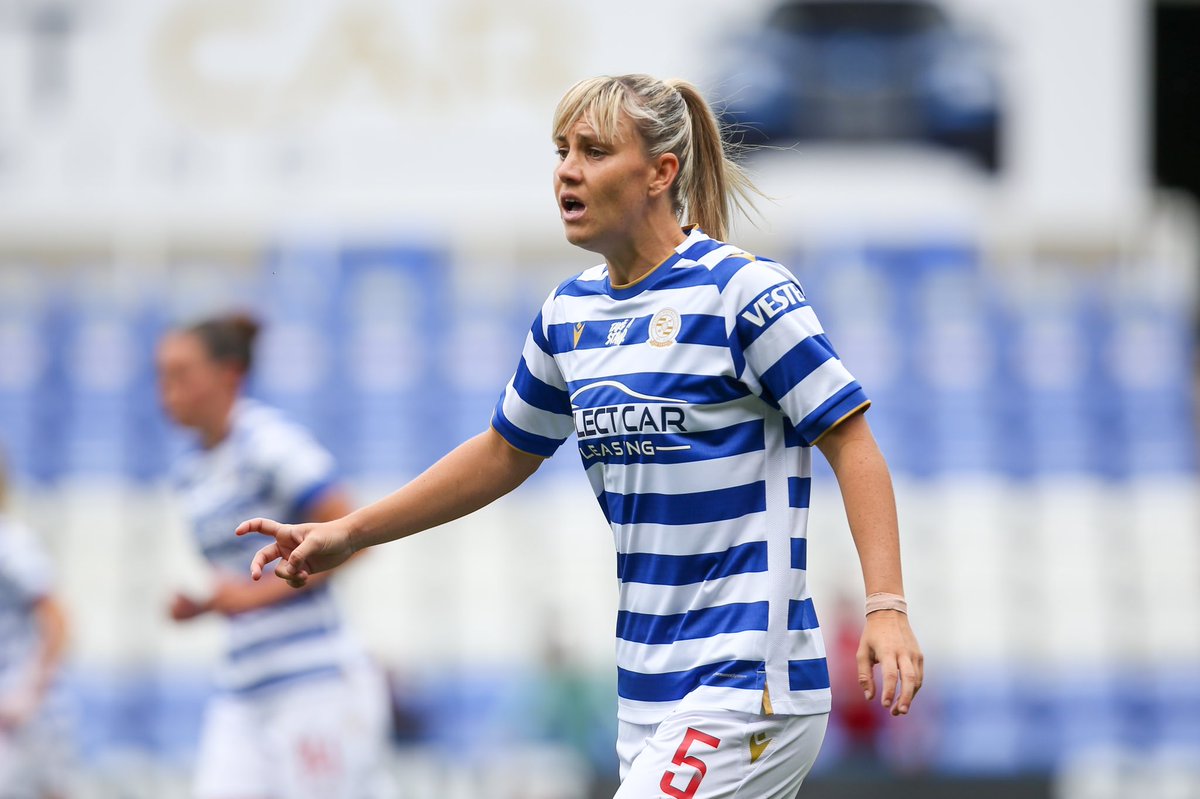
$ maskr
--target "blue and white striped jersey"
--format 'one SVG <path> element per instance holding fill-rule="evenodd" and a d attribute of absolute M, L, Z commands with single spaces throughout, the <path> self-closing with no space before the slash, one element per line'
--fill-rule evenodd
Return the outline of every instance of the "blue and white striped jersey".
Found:
<path fill-rule="evenodd" d="M 795 278 L 779 264 L 757 258 L 693 229 L 671 257 L 634 284 L 614 287 L 603 264 L 566 281 L 549 296 L 533 324 L 516 372 L 495 408 L 492 425 L 513 447 L 548 458 L 574 431 L 585 470 L 615 538 L 619 587 L 617 646 L 619 717 L 633 723 L 656 724 L 680 703 L 757 713 L 766 705 L 777 714 L 827 713 L 831 701 L 824 647 L 806 581 L 806 537 L 812 445 L 830 428 L 869 404 L 862 389 L 838 359 Z"/>
<path fill-rule="evenodd" d="M 304 522 L 304 513 L 321 494 L 333 484 L 334 458 L 302 428 L 286 419 L 279 411 L 252 400 L 242 399 L 234 408 L 229 435 L 212 449 L 191 448 L 178 466 L 176 479 L 187 518 L 202 553 L 218 573 L 227 578 L 248 579 L 247 567 L 256 551 L 267 542 L 260 536 L 235 537 L 234 528 L 245 519 L 262 516 L 288 523 Z M 229 647 L 219 681 L 225 689 L 243 693 L 297 680 L 337 674 L 358 652 L 343 630 L 338 610 L 327 584 L 298 593 L 292 599 L 230 618 Z"/>
<path fill-rule="evenodd" d="M 33 614 L 35 603 L 51 593 L 52 571 L 49 561 L 30 530 L 6 516 L 0 516 L 0 696 L 29 676 L 28 671 L 34 663 L 39 646 L 38 633 Z"/>

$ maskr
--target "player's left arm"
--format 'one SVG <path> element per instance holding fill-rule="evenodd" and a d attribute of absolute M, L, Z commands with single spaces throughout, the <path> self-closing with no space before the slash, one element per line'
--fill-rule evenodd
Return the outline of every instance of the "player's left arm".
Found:
<path fill-rule="evenodd" d="M 222 579 L 206 603 L 208 610 L 228 616 L 271 605 L 295 597 L 298 591 L 307 591 L 324 584 L 334 572 L 324 572 L 310 576 L 304 586 L 296 588 L 281 580 L 261 581 L 256 582 L 244 579 Z M 319 495 L 302 514 L 307 521 L 316 522 L 332 521 L 344 517 L 354 509 L 345 490 L 339 487 L 332 487 Z"/>
<path fill-rule="evenodd" d="M 838 480 L 851 532 L 859 557 L 867 594 L 882 592 L 903 596 L 897 513 L 890 473 L 863 413 L 859 410 L 828 430 L 815 443 L 829 462 Z M 895 715 L 906 714 L 923 680 L 923 656 L 906 614 L 896 610 L 878 610 L 867 615 L 857 659 L 860 684 L 868 701 L 876 695 L 873 665 L 879 663 L 883 678 L 881 703 Z"/>

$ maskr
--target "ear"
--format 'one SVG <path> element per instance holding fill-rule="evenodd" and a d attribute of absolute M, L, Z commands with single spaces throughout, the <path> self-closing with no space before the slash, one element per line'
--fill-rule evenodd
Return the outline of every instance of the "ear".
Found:
<path fill-rule="evenodd" d="M 680 163 L 676 155 L 668 152 L 657 157 L 653 162 L 654 172 L 648 190 L 651 197 L 655 197 L 670 191 L 673 184 L 679 173 Z"/>

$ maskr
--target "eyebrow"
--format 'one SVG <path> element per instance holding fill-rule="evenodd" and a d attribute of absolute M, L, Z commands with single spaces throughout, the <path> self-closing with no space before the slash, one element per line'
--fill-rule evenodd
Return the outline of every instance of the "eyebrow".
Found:
<path fill-rule="evenodd" d="M 606 143 L 601 141 L 598 136 L 592 134 L 580 133 L 577 137 L 582 143 L 603 145 Z M 558 134 L 553 139 L 555 143 L 569 143 L 569 138 L 563 134 Z"/>

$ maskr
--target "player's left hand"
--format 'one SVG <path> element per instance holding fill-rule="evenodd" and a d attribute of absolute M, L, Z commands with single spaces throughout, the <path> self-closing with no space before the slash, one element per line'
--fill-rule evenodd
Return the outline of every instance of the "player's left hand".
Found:
<path fill-rule="evenodd" d="M 866 623 L 857 653 L 858 677 L 866 699 L 871 701 L 877 693 L 873 667 L 879 664 L 883 680 L 882 690 L 880 694 L 881 704 L 895 716 L 907 714 L 914 698 L 923 683 L 924 658 L 915 636 L 910 627 L 907 614 L 892 610 L 880 610 L 866 616 Z"/>

